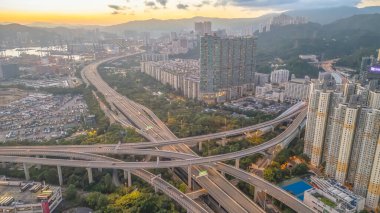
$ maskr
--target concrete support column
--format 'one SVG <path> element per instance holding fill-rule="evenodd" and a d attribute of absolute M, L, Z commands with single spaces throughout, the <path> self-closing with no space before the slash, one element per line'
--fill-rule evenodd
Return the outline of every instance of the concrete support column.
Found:
<path fill-rule="evenodd" d="M 192 186 L 192 171 L 191 166 L 188 166 L 188 189 L 191 190 Z"/>
<path fill-rule="evenodd" d="M 259 187 L 255 186 L 254 193 L 254 201 L 257 202 L 258 197 L 258 193 L 262 191 Z"/>
<path fill-rule="evenodd" d="M 130 171 L 126 170 L 124 170 L 124 179 L 128 180 L 127 181 L 127 186 L 130 187 L 132 186 L 131 173 Z"/>
<path fill-rule="evenodd" d="M 41 164 L 38 164 L 34 166 L 36 167 L 34 168 L 41 169 Z M 37 155 L 36 158 L 37 158 L 41 157 Z"/>
<path fill-rule="evenodd" d="M 301 135 L 301 129 L 302 128 L 298 127 L 298 132 L 297 136 L 300 141 Z"/>
<path fill-rule="evenodd" d="M 89 182 L 90 184 L 94 182 L 93 177 L 92 169 L 90 168 L 86 168 L 88 174 Z"/>
<path fill-rule="evenodd" d="M 2 168 L 4 168 L 5 170 L 6 166 L 6 162 L 2 162 Z"/>
<path fill-rule="evenodd" d="M 30 180 L 30 177 L 28 165 L 25 163 L 23 163 L 23 167 L 25 175 L 25 179 L 28 180 Z"/>
<path fill-rule="evenodd" d="M 222 143 L 221 141 L 223 147 L 224 146 L 225 146 L 227 141 L 228 140 L 224 137 L 223 139 L 222 137 Z"/>
<path fill-rule="evenodd" d="M 236 168 L 240 168 L 240 158 L 237 158 L 235 161 L 235 166 Z"/>
<path fill-rule="evenodd" d="M 57 166 L 58 176 L 59 181 L 59 185 L 62 186 L 63 185 L 63 181 L 62 170 L 61 166 Z"/>
<path fill-rule="evenodd" d="M 203 143 L 202 145 L 203 142 L 199 142 L 198 145 L 198 150 L 201 151 L 202 151 L 202 147 Z"/>
<path fill-rule="evenodd" d="M 101 172 L 102 172 L 102 168 L 98 168 L 98 171 Z"/>

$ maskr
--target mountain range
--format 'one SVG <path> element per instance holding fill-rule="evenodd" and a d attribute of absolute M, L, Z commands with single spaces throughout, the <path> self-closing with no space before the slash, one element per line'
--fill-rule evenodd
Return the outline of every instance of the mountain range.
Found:
<path fill-rule="evenodd" d="M 80 28 L 89 30 L 98 29 L 112 33 L 122 33 L 125 31 L 150 31 L 157 34 L 165 32 L 188 30 L 192 30 L 194 26 L 194 22 L 201 21 L 211 21 L 214 29 L 240 30 L 250 28 L 258 29 L 260 23 L 267 23 L 270 18 L 279 15 L 278 13 L 274 13 L 254 18 L 236 18 L 232 19 L 226 18 L 198 17 L 179 19 L 174 19 L 164 20 L 154 19 L 133 21 L 109 26 L 85 25 L 62 25 L 51 23 L 44 23 L 38 22 L 27 25 L 31 27 L 48 28 L 53 28 L 62 27 L 70 29 L 76 29 Z M 380 13 L 380 7 L 367 7 L 363 8 L 349 7 L 334 7 L 332 8 L 327 8 L 303 10 L 294 10 L 285 12 L 285 14 L 292 16 L 304 16 L 311 22 L 322 24 L 328 24 L 337 20 L 360 14 L 367 14 Z"/>
<path fill-rule="evenodd" d="M 299 25 L 291 25 L 280 27 L 275 27 L 269 32 L 259 34 L 257 41 L 258 51 L 262 56 L 287 58 L 297 56 L 300 54 L 314 54 L 323 56 L 328 58 L 337 57 L 354 54 L 357 51 L 370 50 L 367 52 L 373 52 L 380 47 L 380 14 L 366 14 L 362 15 L 355 15 L 348 18 L 341 19 L 325 25 L 314 23 L 310 23 Z"/>

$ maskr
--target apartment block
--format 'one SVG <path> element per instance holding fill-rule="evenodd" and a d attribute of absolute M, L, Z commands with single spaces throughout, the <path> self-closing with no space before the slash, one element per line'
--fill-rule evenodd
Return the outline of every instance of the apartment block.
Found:
<path fill-rule="evenodd" d="M 200 81 L 200 88 L 202 99 L 207 102 L 223 102 L 239 98 L 247 94 L 253 90 L 253 86 L 255 70 L 255 55 L 256 43 L 254 37 L 244 37 L 222 38 L 216 36 L 206 35 L 201 38 Z"/>
<path fill-rule="evenodd" d="M 149 75 L 164 84 L 168 84 L 176 90 L 180 91 L 185 97 L 193 99 L 200 99 L 199 90 L 199 62 L 196 60 L 184 60 L 176 59 L 178 60 L 160 61 L 151 61 L 141 62 L 141 72 L 145 73 Z"/>
<path fill-rule="evenodd" d="M 380 97 L 379 84 L 375 81 L 366 86 L 351 84 L 343 86 L 343 92 L 340 92 L 340 87 L 333 86 L 327 82 L 325 76 L 321 81 L 313 82 L 310 89 L 308 116 L 306 127 L 304 153 L 310 157 L 312 166 L 320 168 L 325 163 L 324 170 L 326 176 L 333 178 L 343 185 L 351 186 L 355 194 L 366 197 L 366 205 L 372 209 L 376 209 L 379 203 L 380 191 L 380 139 Z"/>

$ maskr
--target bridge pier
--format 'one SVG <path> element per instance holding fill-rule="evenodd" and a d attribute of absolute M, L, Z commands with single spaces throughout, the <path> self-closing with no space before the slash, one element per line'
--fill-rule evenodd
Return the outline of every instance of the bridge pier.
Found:
<path fill-rule="evenodd" d="M 301 128 L 299 125 L 298 130 L 297 138 L 300 140 L 301 138 Z"/>
<path fill-rule="evenodd" d="M 258 193 L 263 190 L 259 188 L 260 187 L 255 186 L 254 191 L 254 202 L 257 202 L 258 198 Z"/>
<path fill-rule="evenodd" d="M 25 175 L 25 178 L 27 181 L 30 180 L 30 177 L 28 165 L 25 163 L 23 163 L 23 167 Z"/>
<path fill-rule="evenodd" d="M 191 166 L 188 166 L 188 173 L 187 171 L 188 175 L 188 189 L 191 190 L 192 188 L 192 170 Z"/>
<path fill-rule="evenodd" d="M 225 137 L 223 137 L 221 142 L 222 146 L 225 146 L 227 141 L 227 138 Z"/>
<path fill-rule="evenodd" d="M 38 164 L 34 166 L 38 169 L 41 169 L 41 164 Z M 36 158 L 37 158 L 41 157 L 37 155 Z"/>
<path fill-rule="evenodd" d="M 235 161 L 235 167 L 239 169 L 240 167 L 240 158 L 237 158 Z"/>
<path fill-rule="evenodd" d="M 127 186 L 130 187 L 132 186 L 131 173 L 130 171 L 126 170 L 124 170 L 124 179 L 128 180 L 127 181 Z"/>
<path fill-rule="evenodd" d="M 102 172 L 102 168 L 98 168 L 98 171 L 101 172 Z"/>
<path fill-rule="evenodd" d="M 5 169 L 6 167 L 6 162 L 2 162 L 2 168 Z"/>
<path fill-rule="evenodd" d="M 202 147 L 203 143 L 201 142 L 199 142 L 198 145 L 198 149 L 201 153 L 202 150 Z"/>
<path fill-rule="evenodd" d="M 93 177 L 92 169 L 90 168 L 86 168 L 88 174 L 89 182 L 90 184 L 94 182 Z"/>
<path fill-rule="evenodd" d="M 59 185 L 62 186 L 63 184 L 62 168 L 62 167 L 58 165 L 57 168 L 58 173 Z"/>

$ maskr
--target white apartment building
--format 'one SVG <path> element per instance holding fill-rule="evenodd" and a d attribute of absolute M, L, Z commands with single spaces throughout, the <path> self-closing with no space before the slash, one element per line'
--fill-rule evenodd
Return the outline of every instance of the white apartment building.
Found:
<path fill-rule="evenodd" d="M 288 82 L 289 78 L 289 70 L 283 69 L 279 69 L 281 70 L 276 70 L 271 72 L 271 76 L 270 77 L 271 83 L 275 83 L 279 84 L 283 83 Z"/>
<path fill-rule="evenodd" d="M 140 60 L 144 62 L 149 61 L 168 61 L 169 59 L 168 54 L 154 53 L 146 53 L 142 54 L 142 60 Z"/>
<path fill-rule="evenodd" d="M 199 88 L 199 62 L 196 60 L 178 60 L 162 61 L 153 62 L 155 61 L 140 62 L 141 72 L 145 73 L 149 75 L 164 84 L 168 84 L 176 90 L 181 91 L 184 96 L 188 98 L 195 99 L 200 99 Z"/>
<path fill-rule="evenodd" d="M 380 111 L 380 92 L 356 85 L 345 85 L 343 94 L 338 89 L 342 87 L 337 87 L 330 89 L 323 84 L 312 83 L 309 99 L 308 117 L 306 127 L 304 153 L 310 157 L 312 166 L 320 167 L 324 161 L 326 165 L 324 169 L 326 176 L 336 179 L 342 185 L 348 184 L 353 186 L 353 192 L 366 198 L 366 205 L 374 210 L 378 207 L 380 192 Z"/>
<path fill-rule="evenodd" d="M 296 103 L 302 101 L 307 101 L 309 96 L 310 82 L 305 80 L 306 79 L 292 79 L 292 80 L 286 83 L 285 84 L 285 91 L 284 89 L 285 96 L 285 100 L 291 103 Z"/>

